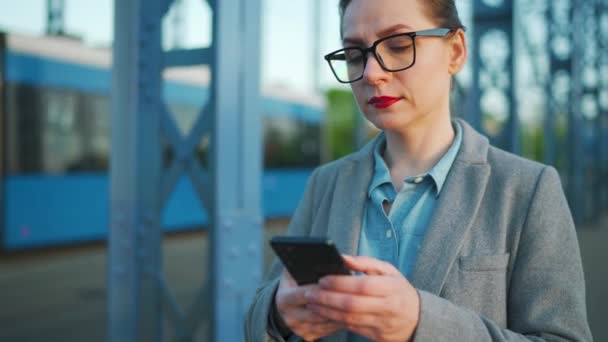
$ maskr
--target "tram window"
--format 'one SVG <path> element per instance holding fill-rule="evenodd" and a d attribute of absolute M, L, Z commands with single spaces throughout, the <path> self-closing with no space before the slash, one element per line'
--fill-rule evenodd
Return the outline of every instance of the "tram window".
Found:
<path fill-rule="evenodd" d="M 40 172 L 42 168 L 41 143 L 41 101 L 39 93 L 35 87 L 28 85 L 19 85 L 12 83 L 6 83 L 6 124 L 7 128 L 6 147 L 6 169 L 8 174 Z"/>
<path fill-rule="evenodd" d="M 90 95 L 68 90 L 38 87 L 21 84 L 9 84 L 7 88 L 7 122 L 8 130 L 7 149 L 8 173 L 20 174 L 27 173 L 42 173 L 57 174 L 76 171 L 105 171 L 108 165 L 109 137 L 109 107 L 108 100 L 101 96 Z"/>
<path fill-rule="evenodd" d="M 78 153 L 71 158 L 65 166 L 65 170 L 69 172 L 104 172 L 108 170 L 110 142 L 110 113 L 109 102 L 107 98 L 99 96 L 86 94 L 78 94 L 73 129 L 74 135 L 78 141 Z"/>
<path fill-rule="evenodd" d="M 286 116 L 265 116 L 264 123 L 264 166 L 270 168 L 277 168 L 300 167 L 305 168 L 318 166 L 320 158 L 320 129 L 317 123 L 309 122 Z"/>
<path fill-rule="evenodd" d="M 34 174 L 38 173 L 59 174 L 71 172 L 107 172 L 110 143 L 110 105 L 107 97 L 62 89 L 38 87 L 22 84 L 8 83 L 7 88 L 6 114 L 7 118 L 7 172 L 14 174 Z M 264 140 L 265 166 L 271 168 L 284 168 L 295 167 L 308 168 L 318 166 L 320 158 L 320 127 L 318 123 L 300 119 L 292 115 L 274 115 L 264 116 Z M 182 134 L 188 132 L 198 114 L 198 108 L 171 104 L 170 109 Z M 196 154 L 204 168 L 207 164 L 208 135 L 198 145 Z M 167 167 L 172 158 L 173 151 L 167 148 L 167 142 L 163 142 L 164 148 L 164 163 Z"/>

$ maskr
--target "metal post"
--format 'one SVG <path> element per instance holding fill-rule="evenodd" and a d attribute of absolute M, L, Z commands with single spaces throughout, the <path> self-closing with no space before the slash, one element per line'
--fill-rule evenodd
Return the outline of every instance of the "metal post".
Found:
<path fill-rule="evenodd" d="M 515 83 L 513 23 L 513 1 L 504 1 L 490 4 L 483 0 L 474 0 L 473 28 L 474 32 L 473 43 L 474 47 L 472 84 L 470 93 L 471 97 L 469 111 L 465 116 L 474 126 L 489 134 L 493 143 L 514 153 L 519 153 L 520 148 L 519 137 L 519 121 L 517 117 Z M 498 131 L 492 134 L 489 122 L 492 114 L 481 108 L 485 98 L 491 91 L 504 99 L 506 119 L 502 126 L 499 119 L 493 123 L 498 126 Z"/>
<path fill-rule="evenodd" d="M 171 51 L 163 54 L 161 47 L 161 20 L 170 5 L 170 0 L 139 1 L 131 0 L 115 4 L 115 35 L 112 104 L 111 209 L 109 272 L 109 341 L 155 341 L 161 338 L 162 308 L 175 326 L 177 340 L 191 341 L 201 317 L 210 306 L 212 340 L 218 341 L 242 341 L 243 317 L 257 283 L 261 280 L 262 261 L 261 242 L 263 221 L 260 208 L 261 154 L 261 116 L 259 112 L 259 79 L 260 1 L 227 0 L 209 3 L 214 12 L 213 25 L 213 45 L 209 48 Z M 196 300 L 187 312 L 181 309 L 167 285 L 162 272 L 160 210 L 184 170 L 189 175 L 202 203 L 212 213 L 210 239 L 210 281 L 199 292 Z M 161 71 L 165 66 L 210 64 L 212 68 L 211 101 L 201 112 L 191 131 L 184 138 L 177 128 L 161 97 Z M 194 152 L 202 136 L 210 130 L 212 135 L 210 178 L 206 176 Z M 177 156 L 167 169 L 161 171 L 161 133 Z"/>
<path fill-rule="evenodd" d="M 4 178 L 5 174 L 8 170 L 8 160 L 7 155 L 8 150 L 7 146 L 8 141 L 7 118 L 7 106 L 6 101 L 7 97 L 5 69 L 6 33 L 0 33 L 0 250 L 5 247 L 5 239 L 6 231 L 4 225 L 5 220 L 4 211 L 6 201 L 4 197 Z"/>
<path fill-rule="evenodd" d="M 162 334 L 161 297 L 159 282 L 161 271 L 160 189 L 161 151 L 160 131 L 161 61 L 161 25 L 162 7 L 161 0 L 125 0 L 115 2 L 112 102 L 112 136 L 110 177 L 111 181 L 111 201 L 108 274 L 109 297 L 108 302 L 108 340 L 113 342 L 120 341 L 160 341 Z"/>
<path fill-rule="evenodd" d="M 573 0 L 573 50 L 581 52 L 573 54 L 572 81 L 572 99 L 568 118 L 569 128 L 569 139 L 568 148 L 570 167 L 569 167 L 567 191 L 572 207 L 573 215 L 575 222 L 581 222 L 585 219 L 587 207 L 586 192 L 590 189 L 586 189 L 585 184 L 584 174 L 586 159 L 585 154 L 583 128 L 582 122 L 583 118 L 582 105 L 582 98 L 584 93 L 583 76 L 585 61 L 582 55 L 585 48 L 584 33 L 584 12 L 585 0 Z"/>
<path fill-rule="evenodd" d="M 185 29 L 185 12 L 186 8 L 183 0 L 172 0 L 173 4 L 173 17 L 171 22 L 173 31 L 171 43 L 173 49 L 177 49 L 182 47 L 187 33 Z"/>
<path fill-rule="evenodd" d="M 586 38 L 584 57 L 584 76 L 583 80 L 584 92 L 582 102 L 583 120 L 586 132 L 584 140 L 589 142 L 585 154 L 587 157 L 585 177 L 590 194 L 589 199 L 589 212 L 591 220 L 599 218 L 601 207 L 601 188 L 602 180 L 600 175 L 601 165 L 599 152 L 601 141 L 601 112 L 599 100 L 599 85 L 600 81 L 599 62 L 600 45 L 599 36 L 599 20 L 600 0 L 587 0 L 584 12 L 585 22 L 584 21 L 585 40 Z"/>
<path fill-rule="evenodd" d="M 327 96 L 326 94 L 322 94 L 320 75 L 319 72 L 322 64 L 323 64 L 321 48 L 321 27 L 323 23 L 321 19 L 323 11 L 322 11 L 321 6 L 326 1 L 318 0 L 313 0 L 313 28 L 314 32 L 313 41 L 313 54 L 312 56 L 314 76 L 313 77 L 314 89 L 320 94 Z M 320 157 L 320 162 L 322 163 L 330 161 L 331 157 L 329 133 L 327 112 L 325 112 L 320 124 L 319 133 Z"/>
<path fill-rule="evenodd" d="M 548 5 L 546 14 L 548 25 L 547 49 L 549 56 L 550 71 L 546 81 L 546 91 L 547 95 L 546 112 L 544 123 L 544 133 L 545 163 L 556 166 L 564 174 L 568 173 L 566 153 L 556 154 L 556 151 L 567 151 L 567 146 L 565 132 L 571 130 L 568 126 L 567 118 L 570 111 L 568 107 L 571 99 L 570 85 L 572 66 L 572 28 L 571 24 L 572 14 L 572 5 L 570 0 L 558 0 Z"/>
<path fill-rule="evenodd" d="M 600 163 L 599 170 L 599 176 L 602 182 L 599 191 L 601 195 L 600 201 L 602 210 L 608 210 L 608 0 L 598 0 L 598 20 L 599 62 L 600 79 L 599 90 L 599 138 L 598 159 Z"/>
<path fill-rule="evenodd" d="M 213 79 L 211 106 L 213 115 L 211 157 L 211 174 L 213 187 L 212 216 L 212 228 L 210 237 L 211 259 L 211 305 L 213 316 L 211 331 L 213 341 L 243 341 L 242 329 L 245 312 L 261 279 L 262 261 L 262 218 L 259 198 L 262 163 L 261 152 L 261 127 L 259 107 L 260 0 L 224 0 L 215 2 L 214 9 L 213 38 L 215 49 L 213 65 Z"/>
<path fill-rule="evenodd" d="M 64 18 L 65 0 L 47 0 L 47 26 L 46 31 L 48 35 L 60 35 L 64 34 Z"/>
<path fill-rule="evenodd" d="M 321 0 L 313 0 L 312 3 L 313 8 L 312 9 L 313 14 L 312 23 L 313 27 L 312 43 L 311 41 L 313 47 L 312 52 L 313 83 L 313 89 L 316 93 L 321 91 L 320 75 L 319 75 L 321 60 L 322 62 L 321 50 L 320 46 L 321 42 L 321 29 L 322 21 Z"/>

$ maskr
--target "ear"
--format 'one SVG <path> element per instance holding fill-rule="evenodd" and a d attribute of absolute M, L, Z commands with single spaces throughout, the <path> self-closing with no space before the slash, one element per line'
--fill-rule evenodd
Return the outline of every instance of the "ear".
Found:
<path fill-rule="evenodd" d="M 462 29 L 458 29 L 452 36 L 449 40 L 449 66 L 448 71 L 450 75 L 454 76 L 463 68 L 467 58 L 468 53 L 467 48 L 466 39 L 466 35 Z"/>

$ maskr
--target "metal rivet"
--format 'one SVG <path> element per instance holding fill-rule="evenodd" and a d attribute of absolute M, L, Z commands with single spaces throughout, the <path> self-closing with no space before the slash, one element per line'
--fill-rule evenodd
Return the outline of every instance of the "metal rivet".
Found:
<path fill-rule="evenodd" d="M 119 222 L 123 222 L 125 220 L 125 216 L 121 209 L 117 209 L 116 208 L 114 218 L 115 216 L 115 221 Z"/>
<path fill-rule="evenodd" d="M 124 267 L 115 267 L 113 270 L 112 274 L 117 277 L 121 277 L 125 275 L 126 273 L 126 271 Z"/>
<path fill-rule="evenodd" d="M 154 223 L 155 221 L 156 216 L 154 211 L 150 210 L 148 210 L 144 216 L 144 220 L 149 223 Z"/>
<path fill-rule="evenodd" d="M 182 166 L 183 168 L 187 168 L 189 165 L 191 161 L 190 157 L 188 156 L 180 156 L 179 162 Z"/>
<path fill-rule="evenodd" d="M 232 220 L 226 219 L 223 224 L 226 229 L 228 229 L 232 228 L 233 224 Z"/>
<path fill-rule="evenodd" d="M 139 224 L 136 232 L 137 234 L 137 238 L 140 240 L 144 240 L 147 238 L 147 234 L 146 233 L 147 229 L 146 225 L 140 224 Z"/>
<path fill-rule="evenodd" d="M 239 253 L 237 249 L 233 247 L 233 248 L 230 249 L 228 254 L 231 259 L 234 259 L 239 256 Z"/>

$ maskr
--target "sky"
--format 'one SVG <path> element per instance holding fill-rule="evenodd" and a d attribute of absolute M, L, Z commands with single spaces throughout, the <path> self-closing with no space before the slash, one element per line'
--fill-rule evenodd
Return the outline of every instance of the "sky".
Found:
<path fill-rule="evenodd" d="M 338 0 L 319 0 L 321 7 L 321 15 L 317 19 L 313 14 L 313 0 L 261 0 L 262 7 L 261 68 L 261 85 L 279 85 L 298 91 L 314 91 L 316 87 L 313 76 L 316 71 L 320 80 L 319 88 L 340 87 L 321 56 L 340 47 L 339 32 L 339 22 L 337 6 Z M 94 46 L 110 46 L 113 36 L 113 5 L 115 0 L 65 0 L 66 7 L 65 18 L 65 29 L 70 34 L 82 37 L 86 44 Z M 46 22 L 46 0 L 0 0 L 0 30 L 36 35 L 44 34 Z M 177 35 L 181 47 L 198 47 L 210 45 L 211 37 L 211 12 L 204 0 L 178 0 L 183 2 L 182 12 L 183 24 L 181 33 Z M 522 116 L 532 112 L 538 113 L 544 104 L 542 93 L 544 86 L 530 76 L 535 74 L 523 47 L 517 55 L 518 63 L 517 69 L 518 81 L 518 91 L 527 94 L 536 94 L 541 96 L 521 96 Z M 526 34 L 529 39 L 542 45 L 545 31 L 541 25 L 535 22 L 534 18 L 526 19 L 526 9 L 521 6 L 519 15 L 525 25 L 535 26 L 528 29 Z M 175 10 L 172 8 L 166 17 L 164 23 L 164 43 L 166 48 L 173 46 L 175 34 L 172 23 Z M 471 28 L 471 0 L 457 0 L 457 5 L 465 25 Z M 485 102 L 499 111 L 505 99 L 488 97 Z M 466 84 L 470 76 L 470 60 L 469 65 L 459 77 Z M 313 28 L 318 23 L 320 36 L 315 38 Z M 522 47 L 520 35 L 516 35 L 516 45 Z M 318 55 L 314 55 L 315 41 L 318 45 Z M 489 53 L 499 53 L 497 49 L 490 47 Z M 529 4 L 526 0 L 515 2 Z M 540 62 L 540 69 L 547 68 Z M 318 71 L 313 70 L 316 64 Z M 467 35 L 471 38 L 469 29 Z"/>
<path fill-rule="evenodd" d="M 317 20 L 313 14 L 313 0 L 261 0 L 262 5 L 261 74 L 263 84 L 278 84 L 299 90 L 311 91 L 318 87 L 324 88 L 339 86 L 322 57 L 323 55 L 340 47 L 338 8 L 338 0 L 319 0 L 321 14 Z M 65 0 L 66 7 L 64 24 L 66 32 L 83 38 L 84 43 L 95 46 L 109 46 L 113 38 L 113 8 L 114 0 Z M 44 34 L 46 22 L 46 0 L 0 0 L 0 30 L 36 35 Z M 209 45 L 211 38 L 210 25 L 211 13 L 205 0 L 182 0 L 182 28 L 178 43 L 183 47 L 199 47 Z M 164 22 L 164 42 L 166 47 L 170 47 L 174 42 L 175 33 L 172 25 L 175 9 L 171 8 Z M 460 0 L 459 4 L 462 16 L 466 16 L 468 11 L 467 2 Z M 314 66 L 318 67 L 319 85 L 314 85 Z M 319 24 L 320 37 L 315 40 L 313 26 Z M 318 44 L 318 56 L 314 55 L 315 44 Z"/>
<path fill-rule="evenodd" d="M 262 38 L 261 43 L 262 63 L 261 68 L 262 82 L 268 84 L 281 84 L 297 89 L 312 90 L 314 86 L 312 77 L 313 67 L 313 0 L 262 0 Z M 113 8 L 114 0 L 65 0 L 65 28 L 68 33 L 82 37 L 86 44 L 97 46 L 110 46 L 113 35 Z M 44 34 L 46 22 L 46 0 L 0 0 L 0 30 L 35 35 Z M 209 45 L 211 40 L 210 11 L 204 0 L 183 0 L 182 18 L 183 26 L 179 44 L 184 47 L 199 47 Z M 316 63 L 323 62 L 322 55 L 339 47 L 337 0 L 321 0 L 322 12 L 320 20 L 323 34 L 319 41 L 321 54 Z M 175 35 L 171 23 L 175 10 L 171 9 L 164 21 L 165 46 L 172 46 Z M 335 85 L 329 69 L 321 63 L 319 76 L 326 86 Z"/>

